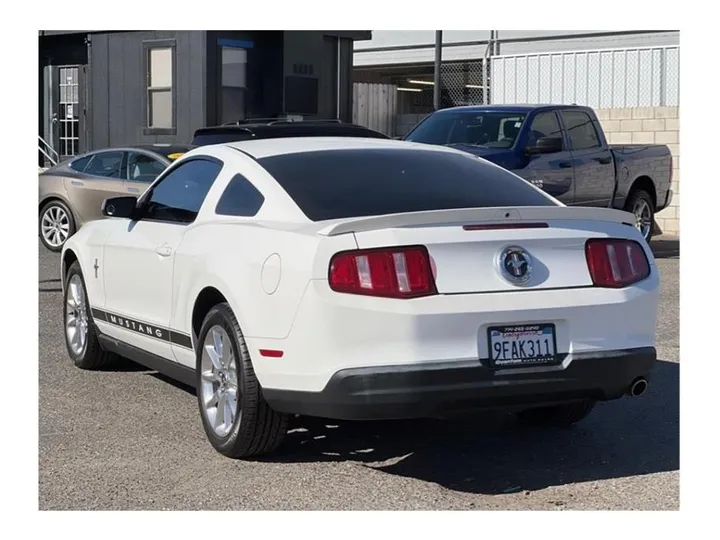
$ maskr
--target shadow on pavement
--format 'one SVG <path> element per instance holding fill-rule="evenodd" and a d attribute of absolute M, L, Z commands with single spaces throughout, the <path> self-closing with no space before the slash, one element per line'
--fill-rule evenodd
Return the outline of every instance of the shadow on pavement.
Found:
<path fill-rule="evenodd" d="M 60 285 L 60 279 L 47 279 L 39 281 L 39 293 L 51 293 L 62 292 Z M 59 284 L 56 286 L 51 286 L 51 284 Z"/>
<path fill-rule="evenodd" d="M 538 490 L 551 486 L 679 470 L 679 363 L 657 361 L 648 393 L 639 398 L 628 398 L 599 404 L 591 416 L 577 426 L 567 429 L 535 429 L 519 427 L 509 415 L 490 414 L 459 419 L 380 422 L 343 422 L 301 417 L 295 418 L 282 448 L 273 456 L 257 459 L 264 462 L 291 463 L 334 461 L 354 461 L 387 473 L 436 483 L 450 489 L 469 493 L 498 494 L 526 490 Z"/>
<path fill-rule="evenodd" d="M 656 259 L 675 258 L 679 258 L 680 254 L 680 243 L 679 239 L 673 238 L 671 239 L 661 239 L 651 240 L 650 246 Z"/>

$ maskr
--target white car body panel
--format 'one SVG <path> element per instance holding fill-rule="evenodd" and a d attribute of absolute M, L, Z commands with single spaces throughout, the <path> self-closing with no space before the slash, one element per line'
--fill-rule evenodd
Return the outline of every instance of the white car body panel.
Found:
<path fill-rule="evenodd" d="M 563 366 L 523 368 L 541 372 L 563 370 L 576 352 L 608 351 L 654 346 L 658 293 L 658 274 L 651 251 L 632 224 L 632 216 L 615 210 L 559 207 L 530 207 L 454 210 L 311 223 L 284 190 L 255 160 L 238 150 L 251 147 L 255 156 L 337 148 L 404 147 L 422 151 L 459 152 L 451 149 L 376 139 L 325 139 L 256 141 L 198 148 L 182 156 L 173 167 L 197 155 L 209 155 L 224 161 L 224 168 L 213 184 L 195 221 L 188 225 L 138 222 L 129 229 L 129 220 L 111 219 L 89 223 L 65 244 L 63 256 L 70 250 L 80 259 L 92 307 L 192 337 L 192 347 L 159 340 L 132 329 L 96 319 L 99 329 L 111 337 L 195 369 L 193 310 L 199 294 L 208 287 L 215 288 L 227 299 L 243 331 L 258 379 L 264 388 L 315 392 L 323 389 L 333 374 L 345 368 L 462 361 L 487 357 L 486 327 L 495 324 L 550 322 L 556 324 L 558 353 L 570 353 Z M 357 248 L 424 244 L 437 265 L 437 296 L 407 300 L 367 297 L 333 292 L 328 285 L 328 265 L 333 253 Z M 584 252 L 585 239 L 608 237 L 634 239 L 643 245 L 652 270 L 648 279 L 622 290 L 592 287 Z M 237 173 L 245 175 L 264 195 L 266 203 L 253 218 L 217 216 L 213 210 L 229 181 Z M 501 280 L 492 259 L 501 248 L 515 244 L 523 245 L 538 263 L 533 281 L 520 287 Z M 547 221 L 550 228 L 483 231 L 465 231 L 458 225 L 497 222 Z M 259 349 L 282 349 L 282 358 L 261 357 Z M 169 257 L 160 257 L 154 249 L 165 244 L 172 250 Z M 93 262 L 99 259 L 103 276 L 94 279 Z"/>

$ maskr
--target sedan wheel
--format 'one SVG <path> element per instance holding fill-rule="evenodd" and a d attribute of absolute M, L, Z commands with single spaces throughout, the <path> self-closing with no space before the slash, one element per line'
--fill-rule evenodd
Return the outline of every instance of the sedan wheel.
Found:
<path fill-rule="evenodd" d="M 61 201 L 52 201 L 43 208 L 40 215 L 39 230 L 41 239 L 44 245 L 49 249 L 53 251 L 60 251 L 67 240 L 75 231 L 75 224 L 71 213 L 67 207 Z"/>

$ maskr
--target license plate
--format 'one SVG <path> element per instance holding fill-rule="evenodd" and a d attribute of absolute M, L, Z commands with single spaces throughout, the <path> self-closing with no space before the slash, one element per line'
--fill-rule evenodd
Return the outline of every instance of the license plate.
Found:
<path fill-rule="evenodd" d="M 546 323 L 544 324 L 505 326 L 493 326 L 488 328 L 488 342 L 490 366 L 498 368 L 503 367 L 516 367 L 553 364 L 557 362 L 555 328 L 554 324 Z"/>

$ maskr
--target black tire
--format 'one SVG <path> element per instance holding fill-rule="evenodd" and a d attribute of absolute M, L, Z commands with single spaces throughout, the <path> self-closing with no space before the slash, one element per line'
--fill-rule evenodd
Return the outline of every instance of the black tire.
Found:
<path fill-rule="evenodd" d="M 517 415 L 518 421 L 522 424 L 531 426 L 554 427 L 567 427 L 577 423 L 584 419 L 591 413 L 595 406 L 596 401 L 582 401 L 552 406 L 535 408 L 522 411 Z"/>
<path fill-rule="evenodd" d="M 89 370 L 98 370 L 106 368 L 117 358 L 115 354 L 103 350 L 98 340 L 98 333 L 93 321 L 86 288 L 79 262 L 75 261 L 70 267 L 65 278 L 63 304 L 63 330 L 67 351 L 74 364 L 79 368 Z M 74 276 L 79 276 L 83 293 L 85 310 L 87 314 L 87 336 L 85 346 L 79 353 L 74 352 L 68 339 L 67 320 L 69 314 L 68 297 L 70 293 L 70 282 Z"/>
<path fill-rule="evenodd" d="M 38 232 L 43 245 L 49 250 L 55 252 L 60 252 L 62 249 L 64 244 L 76 231 L 76 225 L 72 212 L 66 204 L 59 200 L 52 200 L 43 206 L 40 212 L 38 220 Z M 42 224 L 43 216 L 53 207 L 59 208 L 68 216 L 68 235 L 64 242 L 58 246 L 54 246 L 48 242 L 42 233 Z"/>
<path fill-rule="evenodd" d="M 211 444 L 218 452 L 228 457 L 238 459 L 273 453 L 281 444 L 287 431 L 289 416 L 275 411 L 265 402 L 260 385 L 256 377 L 241 329 L 228 303 L 222 303 L 212 308 L 203 321 L 196 348 L 196 372 L 198 405 L 204 429 Z M 237 407 L 234 423 L 225 437 L 219 437 L 209 422 L 202 399 L 201 361 L 204 342 L 209 331 L 216 325 L 222 326 L 229 336 L 236 364 L 238 380 L 238 392 Z"/>
<path fill-rule="evenodd" d="M 634 213 L 634 209 L 637 203 L 642 199 L 647 204 L 650 212 L 650 227 L 644 239 L 649 243 L 655 230 L 655 206 L 652 198 L 649 193 L 642 189 L 634 189 L 629 196 L 626 202 L 625 211 L 632 213 Z"/>

